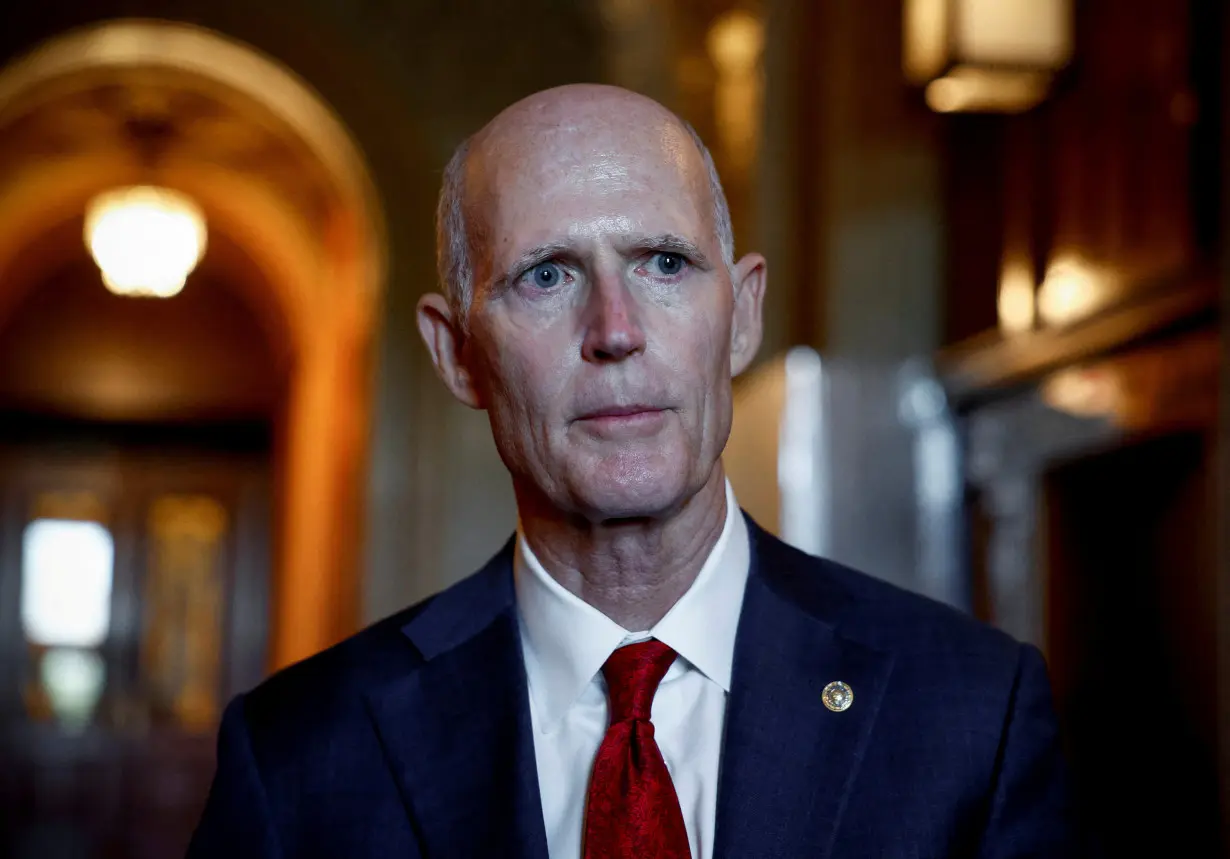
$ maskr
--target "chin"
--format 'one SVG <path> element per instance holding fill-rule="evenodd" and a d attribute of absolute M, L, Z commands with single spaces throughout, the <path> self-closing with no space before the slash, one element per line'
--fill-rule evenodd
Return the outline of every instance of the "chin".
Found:
<path fill-rule="evenodd" d="M 602 460 L 583 470 L 572 480 L 574 496 L 583 515 L 592 521 L 626 518 L 653 518 L 666 514 L 684 503 L 695 490 L 685 470 L 679 467 L 682 457 L 671 457 L 659 454 L 651 457 L 613 457 Z"/>

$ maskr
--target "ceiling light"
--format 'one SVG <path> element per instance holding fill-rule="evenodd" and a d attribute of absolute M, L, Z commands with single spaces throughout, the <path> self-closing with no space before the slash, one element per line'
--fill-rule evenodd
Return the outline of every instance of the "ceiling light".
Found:
<path fill-rule="evenodd" d="M 170 298 L 179 292 L 205 252 L 207 233 L 203 212 L 189 197 L 170 189 L 150 186 L 135 186 L 105 192 L 92 200 L 87 209 L 85 224 L 85 241 L 102 274 L 103 283 L 116 295 Z"/>

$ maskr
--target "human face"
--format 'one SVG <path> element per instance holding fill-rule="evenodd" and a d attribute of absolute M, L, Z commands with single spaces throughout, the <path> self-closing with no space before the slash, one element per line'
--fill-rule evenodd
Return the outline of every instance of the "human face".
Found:
<path fill-rule="evenodd" d="M 710 482 L 731 426 L 731 375 L 746 366 L 759 341 L 759 303 L 763 285 L 763 260 L 743 260 L 733 273 L 721 259 L 703 162 L 692 141 L 677 124 L 661 120 L 645 129 L 564 126 L 535 134 L 521 146 L 502 140 L 497 153 L 489 142 L 476 171 L 476 214 L 490 243 L 479 265 L 462 356 L 476 404 L 488 411 L 496 444 L 522 498 L 543 498 L 556 510 L 595 521 L 668 515 Z"/>

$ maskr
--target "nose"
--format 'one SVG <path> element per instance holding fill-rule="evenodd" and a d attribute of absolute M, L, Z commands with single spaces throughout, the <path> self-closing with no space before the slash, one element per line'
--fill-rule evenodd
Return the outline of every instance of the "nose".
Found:
<path fill-rule="evenodd" d="M 645 351 L 646 336 L 638 316 L 635 298 L 621 277 L 614 273 L 600 275 L 595 279 L 586 310 L 586 322 L 582 356 L 588 361 L 596 363 L 618 362 Z"/>

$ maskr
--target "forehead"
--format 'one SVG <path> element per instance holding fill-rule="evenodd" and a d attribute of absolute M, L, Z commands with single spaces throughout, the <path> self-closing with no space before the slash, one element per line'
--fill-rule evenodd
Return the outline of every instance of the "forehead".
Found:
<path fill-rule="evenodd" d="M 598 120 L 587 123 L 542 123 L 525 127 L 482 147 L 471 177 L 477 179 L 471 203 L 484 226 L 490 252 L 497 259 L 535 244 L 572 240 L 600 240 L 624 233 L 677 233 L 702 245 L 713 230 L 712 207 L 704 162 L 690 135 L 676 123 L 666 121 L 616 124 Z"/>

